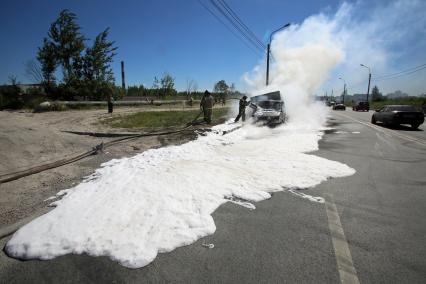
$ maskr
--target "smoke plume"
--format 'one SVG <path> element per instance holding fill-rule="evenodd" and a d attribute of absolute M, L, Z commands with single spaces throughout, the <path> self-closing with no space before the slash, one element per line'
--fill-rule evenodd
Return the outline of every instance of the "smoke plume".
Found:
<path fill-rule="evenodd" d="M 300 117 L 301 111 L 306 115 L 309 97 L 315 94 L 323 94 L 326 90 L 330 96 L 332 88 L 335 95 L 340 95 L 343 87 L 343 82 L 337 78 L 342 77 L 346 80 L 349 93 L 366 93 L 368 70 L 359 66 L 362 62 L 372 68 L 373 80 L 372 84 L 377 84 L 385 92 L 401 89 L 416 95 L 426 90 L 422 84 L 421 76 L 424 76 L 424 71 L 409 76 L 387 81 L 374 81 L 375 76 L 387 74 L 426 62 L 426 54 L 422 51 L 426 46 L 426 18 L 423 13 L 426 9 L 426 2 L 414 0 L 374 3 L 359 1 L 355 3 L 342 3 L 335 13 L 321 13 L 308 17 L 300 24 L 293 24 L 285 30 L 274 35 L 271 45 L 270 85 L 265 88 L 265 66 L 264 61 L 255 67 L 252 72 L 245 74 L 244 78 L 248 86 L 249 93 L 253 95 L 268 91 L 280 90 L 285 99 L 290 117 Z"/>

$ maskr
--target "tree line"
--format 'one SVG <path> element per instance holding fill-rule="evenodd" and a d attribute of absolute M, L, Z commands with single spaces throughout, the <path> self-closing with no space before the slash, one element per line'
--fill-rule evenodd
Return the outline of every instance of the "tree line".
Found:
<path fill-rule="evenodd" d="M 141 84 L 139 85 L 128 86 L 126 90 L 126 96 L 137 97 L 135 96 L 142 97 L 157 98 L 161 99 L 168 98 L 175 96 L 180 97 L 184 97 L 187 99 L 193 98 L 194 99 L 199 99 L 204 95 L 204 90 L 199 90 L 198 85 L 196 81 L 191 79 L 187 79 L 185 91 L 177 91 L 174 87 L 174 79 L 169 73 L 164 73 L 163 77 L 159 79 L 155 76 L 153 82 L 152 87 L 148 87 Z M 217 100 L 223 100 L 232 95 L 235 96 L 241 96 L 242 94 L 235 89 L 235 84 L 228 85 L 225 80 L 221 80 L 214 84 L 213 93 Z"/>
<path fill-rule="evenodd" d="M 91 45 L 88 45 L 88 40 L 82 33 L 75 14 L 67 10 L 63 10 L 51 25 L 41 47 L 38 48 L 37 57 L 41 72 L 37 72 L 35 64 L 28 61 L 26 68 L 28 73 L 35 78 L 41 79 L 46 93 L 55 99 L 63 99 L 72 100 L 78 97 L 83 99 L 100 100 L 113 96 L 117 99 L 122 95 L 155 97 L 161 99 L 177 95 L 189 95 L 197 93 L 197 83 L 193 80 L 187 80 L 187 88 L 185 92 L 178 92 L 175 88 L 175 78 L 167 72 L 160 78 L 154 77 L 151 89 L 142 85 L 136 86 L 130 86 L 124 91 L 115 85 L 115 79 L 111 67 L 117 48 L 114 41 L 108 40 L 109 28 L 98 34 Z M 223 79 L 214 84 L 214 92 L 223 97 L 231 92 L 235 92 L 235 84 L 228 85 Z M 56 75 L 59 68 L 62 72 L 62 80 L 57 80 Z"/>
<path fill-rule="evenodd" d="M 58 18 L 51 24 L 36 54 L 36 60 L 28 60 L 25 65 L 25 73 L 36 82 L 41 84 L 43 91 L 36 87 L 27 89 L 26 94 L 35 95 L 44 93 L 52 100 L 103 100 L 111 98 L 118 99 L 125 95 L 130 96 L 142 96 L 161 99 L 177 96 L 184 96 L 188 99 L 192 98 L 200 98 L 204 90 L 199 90 L 197 82 L 193 80 L 187 79 L 185 91 L 177 91 L 175 87 L 175 78 L 167 72 L 160 77 L 155 76 L 151 87 L 141 85 L 131 86 L 124 90 L 120 87 L 115 85 L 115 79 L 111 66 L 118 49 L 114 41 L 109 40 L 109 27 L 102 31 L 91 41 L 82 33 L 82 29 L 77 22 L 77 15 L 68 10 L 64 10 L 59 13 Z M 16 77 L 12 75 L 11 86 L 0 86 L 0 108 L 23 106 L 25 98 L 21 94 Z M 228 95 L 241 95 L 235 88 L 234 84 L 228 85 L 223 79 L 214 84 L 213 91 L 217 99 L 224 99 Z"/>

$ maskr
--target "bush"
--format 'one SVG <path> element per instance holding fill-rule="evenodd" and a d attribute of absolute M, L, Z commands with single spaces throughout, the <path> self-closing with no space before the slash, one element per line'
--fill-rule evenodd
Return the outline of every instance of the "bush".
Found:
<path fill-rule="evenodd" d="M 21 96 L 19 86 L 18 88 L 15 84 L 10 86 L 1 86 L 0 89 L 0 110 L 7 109 L 18 109 L 23 107 L 24 103 Z"/>

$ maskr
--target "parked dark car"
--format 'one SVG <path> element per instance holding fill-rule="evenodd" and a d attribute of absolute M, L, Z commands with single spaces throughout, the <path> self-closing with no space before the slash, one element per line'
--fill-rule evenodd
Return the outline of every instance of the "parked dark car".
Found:
<path fill-rule="evenodd" d="M 337 104 L 333 105 L 333 108 L 331 109 L 336 110 L 346 110 L 346 106 L 345 105 L 340 103 L 341 104 Z"/>
<path fill-rule="evenodd" d="M 284 101 L 282 100 L 280 92 L 276 91 L 277 92 L 273 92 L 251 97 L 250 100 L 250 107 L 253 109 L 252 116 L 255 120 L 257 122 L 263 123 L 269 125 L 284 123 L 286 119 L 285 106 Z"/>
<path fill-rule="evenodd" d="M 356 105 L 353 106 L 353 111 L 367 111 L 368 113 L 369 109 L 369 102 L 365 101 L 359 101 L 361 102 L 357 102 Z"/>
<path fill-rule="evenodd" d="M 424 121 L 424 114 L 420 111 L 417 110 L 414 106 L 410 105 L 384 105 L 381 109 L 377 109 L 373 115 L 372 114 L 371 123 L 376 124 L 378 121 L 386 125 L 390 125 L 409 124 L 413 129 L 417 129 Z"/>

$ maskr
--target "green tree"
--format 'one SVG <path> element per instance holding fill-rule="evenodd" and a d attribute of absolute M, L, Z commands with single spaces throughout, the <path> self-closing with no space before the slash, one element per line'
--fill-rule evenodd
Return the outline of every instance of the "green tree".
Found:
<path fill-rule="evenodd" d="M 127 90 L 127 95 L 130 96 L 142 96 L 146 95 L 145 92 L 145 87 L 142 85 L 136 86 L 136 85 L 134 86 L 129 86 Z"/>
<path fill-rule="evenodd" d="M 160 94 L 159 90 L 160 86 L 160 82 L 159 79 L 155 76 L 153 82 L 152 88 L 150 94 L 151 95 L 158 96 L 159 98 Z"/>
<path fill-rule="evenodd" d="M 214 86 L 214 92 L 221 93 L 226 93 L 228 91 L 229 87 L 226 83 L 225 80 L 221 80 L 217 82 Z"/>
<path fill-rule="evenodd" d="M 51 24 L 48 34 L 51 43 L 54 47 L 56 58 L 63 68 L 63 75 L 65 83 L 69 83 L 75 79 L 74 77 L 78 77 L 82 64 L 81 54 L 85 47 L 84 41 L 86 40 L 79 30 L 81 30 L 80 26 L 75 22 L 77 18 L 75 14 L 67 10 L 63 10 L 56 21 Z"/>
<path fill-rule="evenodd" d="M 377 101 L 381 101 L 383 100 L 383 96 L 381 92 L 380 92 L 378 87 L 376 86 L 374 86 L 372 90 L 371 97 L 372 95 L 372 100 L 373 102 Z"/>
<path fill-rule="evenodd" d="M 102 99 L 115 93 L 114 78 L 111 66 L 117 47 L 114 46 L 114 42 L 108 40 L 109 28 L 106 29 L 97 36 L 93 42 L 92 46 L 86 48 L 85 42 L 86 38 L 82 35 L 80 26 L 76 22 L 77 18 L 75 14 L 67 10 L 60 11 L 59 17 L 50 26 L 48 33 L 48 38 L 44 39 L 42 47 L 40 47 L 37 54 L 37 58 L 40 63 L 46 90 L 49 94 L 49 89 L 55 85 L 55 71 L 58 65 L 62 67 L 63 74 L 62 83 L 55 89 L 59 94 L 67 99 L 73 99 L 76 94 L 97 99 Z"/>
<path fill-rule="evenodd" d="M 109 31 L 108 27 L 96 37 L 92 47 L 87 48 L 84 56 L 81 61 L 77 59 L 74 61 L 75 69 L 75 78 L 83 78 L 84 82 L 84 89 L 93 97 L 97 99 L 101 99 L 103 95 L 103 90 L 107 88 L 109 94 L 109 88 L 113 86 L 115 81 L 111 67 L 111 64 L 116 53 L 117 47 L 114 47 L 114 42 L 107 39 Z M 81 69 L 81 75 L 79 72 Z M 81 66 L 77 65 L 81 64 Z"/>
<path fill-rule="evenodd" d="M 229 90 L 229 86 L 226 84 L 225 80 L 219 80 L 214 86 L 214 92 L 219 94 L 219 97 L 224 103 L 226 95 L 227 94 Z"/>
<path fill-rule="evenodd" d="M 174 89 L 174 79 L 170 74 L 166 73 L 164 73 L 163 76 L 160 81 L 161 85 L 162 93 L 163 97 L 172 95 L 176 92 Z"/>
<path fill-rule="evenodd" d="M 38 48 L 37 59 L 40 63 L 43 77 L 43 83 L 45 86 L 47 93 L 51 88 L 55 84 L 56 80 L 54 73 L 58 64 L 56 56 L 56 49 L 53 43 L 52 43 L 45 37 L 42 46 Z"/>

